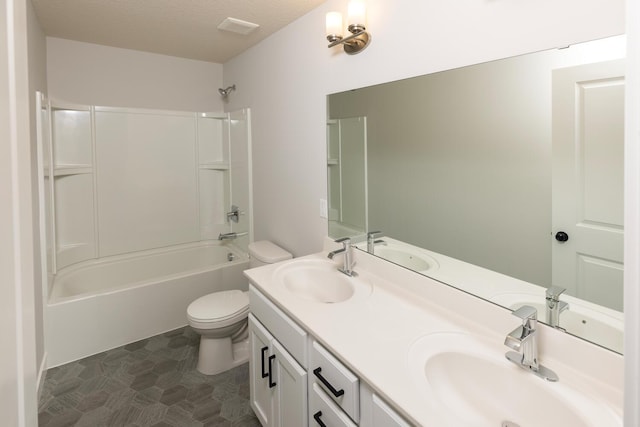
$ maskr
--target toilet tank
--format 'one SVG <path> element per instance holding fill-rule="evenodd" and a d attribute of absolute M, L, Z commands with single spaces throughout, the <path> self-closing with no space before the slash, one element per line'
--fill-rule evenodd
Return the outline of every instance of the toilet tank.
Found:
<path fill-rule="evenodd" d="M 280 247 L 269 241 L 264 240 L 250 243 L 248 247 L 250 258 L 250 268 L 271 264 L 292 258 L 292 254 L 288 252 Z"/>

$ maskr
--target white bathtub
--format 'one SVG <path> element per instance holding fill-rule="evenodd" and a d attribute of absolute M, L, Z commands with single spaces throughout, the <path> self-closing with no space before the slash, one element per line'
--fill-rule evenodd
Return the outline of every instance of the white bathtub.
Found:
<path fill-rule="evenodd" d="M 232 289 L 248 290 L 248 284 L 242 273 L 248 266 L 248 256 L 233 247 L 210 242 L 206 243 L 185 245 L 89 261 L 68 267 L 58 272 L 50 290 L 50 295 L 46 309 L 45 340 L 48 367 L 53 367 L 119 346 L 187 325 L 186 308 L 196 298 L 211 292 Z M 228 260 L 230 252 L 234 260 Z"/>

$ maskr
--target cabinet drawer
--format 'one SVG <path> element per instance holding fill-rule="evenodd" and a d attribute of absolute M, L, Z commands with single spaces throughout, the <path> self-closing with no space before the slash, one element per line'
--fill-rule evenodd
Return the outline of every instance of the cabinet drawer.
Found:
<path fill-rule="evenodd" d="M 250 285 L 249 290 L 250 306 L 250 310 L 269 331 L 288 351 L 302 367 L 307 368 L 307 333 L 294 322 L 280 309 L 270 301 L 258 290 L 254 286 Z"/>
<path fill-rule="evenodd" d="M 311 348 L 310 361 L 310 372 L 309 376 L 311 385 L 317 384 L 326 394 L 330 398 L 354 421 L 358 424 L 360 415 L 359 404 L 359 381 L 357 377 L 327 350 L 322 347 L 319 343 L 313 341 Z"/>
<path fill-rule="evenodd" d="M 316 427 L 357 427 L 353 422 L 316 383 L 312 383 L 311 387 L 311 391 L 309 395 L 309 426 Z"/>

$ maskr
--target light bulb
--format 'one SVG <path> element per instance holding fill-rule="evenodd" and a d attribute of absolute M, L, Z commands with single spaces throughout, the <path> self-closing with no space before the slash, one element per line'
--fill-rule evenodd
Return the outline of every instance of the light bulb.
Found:
<path fill-rule="evenodd" d="M 342 14 L 339 12 L 330 12 L 326 14 L 326 33 L 327 37 L 336 36 L 340 38 L 342 37 Z"/>
<path fill-rule="evenodd" d="M 348 5 L 348 26 L 366 27 L 366 8 L 364 0 L 351 0 Z"/>

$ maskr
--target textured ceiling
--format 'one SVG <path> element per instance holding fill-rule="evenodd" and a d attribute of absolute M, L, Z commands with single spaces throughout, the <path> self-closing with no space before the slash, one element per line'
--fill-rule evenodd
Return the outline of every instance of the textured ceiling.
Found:
<path fill-rule="evenodd" d="M 104 45 L 150 52 L 219 63 L 223 63 L 320 5 L 326 0 L 32 0 L 37 15 L 44 32 L 48 36 Z M 245 36 L 218 30 L 218 26 L 227 16 L 257 24 L 259 28 Z"/>

